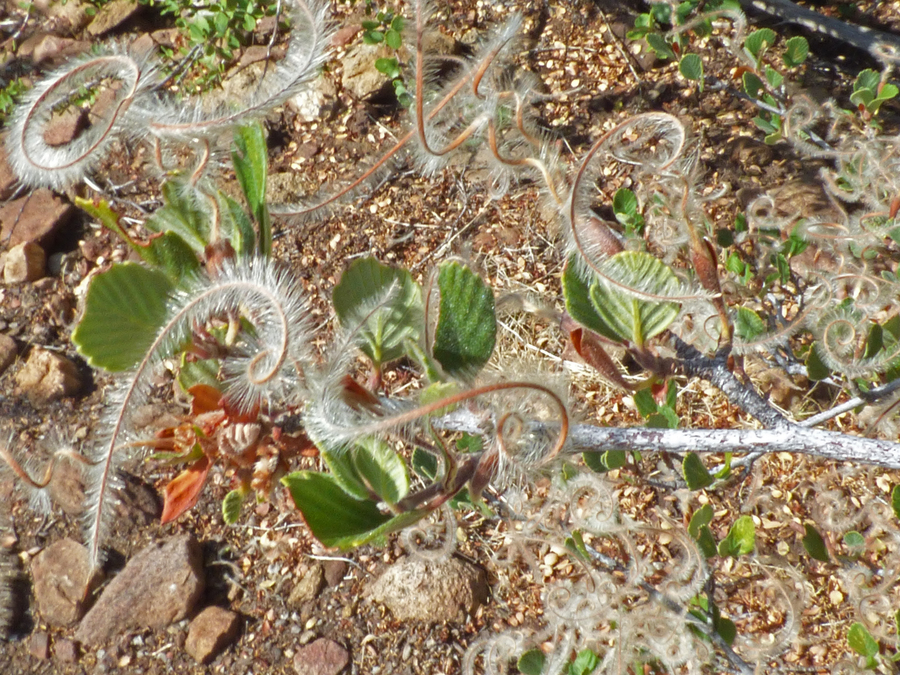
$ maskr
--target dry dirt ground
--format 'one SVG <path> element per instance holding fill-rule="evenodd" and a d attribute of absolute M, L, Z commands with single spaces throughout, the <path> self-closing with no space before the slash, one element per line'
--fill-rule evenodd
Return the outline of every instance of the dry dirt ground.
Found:
<path fill-rule="evenodd" d="M 215 475 L 196 508 L 172 525 L 162 526 L 146 515 L 159 507 L 150 499 L 133 505 L 111 540 L 113 569 L 151 540 L 192 531 L 204 545 L 210 584 L 202 604 L 222 604 L 240 613 L 243 625 L 237 641 L 208 666 L 197 665 L 183 650 L 185 621 L 165 630 L 130 633 L 102 650 L 79 653 L 75 662 L 37 659 L 29 653 L 30 635 L 45 631 L 53 644 L 71 637 L 71 630 L 48 628 L 29 599 L 8 641 L 0 642 L 0 670 L 4 673 L 294 673 L 291 656 L 310 637 L 329 636 L 349 649 L 353 673 L 458 673 L 464 649 L 481 633 L 540 622 L 540 589 L 528 569 L 492 563 L 503 521 L 468 514 L 459 520 L 460 554 L 484 566 L 495 592 L 484 607 L 462 624 L 402 624 L 380 605 L 360 596 L 364 582 L 403 553 L 394 541 L 384 548 L 364 547 L 348 555 L 344 578 L 301 611 L 286 605 L 290 590 L 321 551 L 283 494 L 247 512 L 237 526 L 225 527 L 218 511 L 228 480 Z M 546 3 L 465 1 L 440 3 L 440 31 L 465 46 L 515 11 L 522 11 L 529 40 L 523 46 L 519 64 L 540 76 L 548 94 L 540 114 L 546 127 L 559 137 L 567 161 L 574 161 L 603 130 L 630 114 L 660 109 L 681 117 L 698 140 L 705 186 L 727 188 L 709 211 L 717 226 L 728 226 L 742 207 L 740 196 L 781 186 L 803 173 L 803 162 L 787 145 L 765 146 L 749 120 L 756 112 L 729 87 L 710 87 L 702 94 L 679 77 L 675 68 L 636 54 L 622 36 L 642 7 L 640 3 L 573 0 Z M 367 254 L 410 269 L 421 279 L 436 261 L 459 255 L 480 270 L 499 296 L 508 292 L 558 303 L 561 256 L 555 225 L 544 217 L 539 190 L 532 184 L 516 185 L 501 199 L 491 199 L 477 162 L 464 160 L 427 178 L 410 165 L 401 165 L 369 195 L 311 224 L 295 226 L 279 221 L 276 256 L 290 265 L 313 300 L 315 318 L 325 332 L 331 319 L 330 292 L 348 261 Z M 702 497 L 723 517 L 756 508 L 762 515 L 758 549 L 786 555 L 809 590 L 798 641 L 770 667 L 824 672 L 847 650 L 845 635 L 854 614 L 835 566 L 811 561 L 800 545 L 799 523 L 816 512 L 816 492 L 843 490 L 857 504 L 881 498 L 900 476 L 780 454 L 761 460 L 743 483 Z M 17 339 L 23 361 L 34 344 L 57 348 L 80 364 L 85 381 L 81 393 L 38 410 L 14 389 L 15 366 L 0 377 L 0 419 L 15 443 L 40 453 L 40 440 L 58 434 L 77 441 L 92 433 L 109 378 L 89 370 L 68 341 L 77 305 L 75 289 L 91 270 L 125 254 L 124 245 L 80 215 L 58 237 L 51 252 L 66 253 L 64 271 L 39 283 L 5 287 L 0 292 L 0 330 Z M 379 99 L 359 100 L 334 85 L 322 119 L 308 123 L 288 109 L 269 114 L 270 172 L 294 176 L 290 189 L 306 193 L 348 177 L 406 127 L 406 112 Z M 28 599 L 28 561 L 50 542 L 77 532 L 77 520 L 56 507 L 49 517 L 34 516 L 8 482 L 0 484 L 0 499 L 11 505 L 12 533 L 1 543 L 14 549 L 22 569 L 22 589 Z M 508 318 L 501 329 L 500 358 L 520 354 L 557 373 L 573 358 L 558 330 L 541 319 Z M 864 56 L 829 40 L 810 36 L 813 55 L 802 76 L 803 87 L 844 100 L 854 74 L 870 64 Z M 576 364 L 573 402 L 584 421 L 621 426 L 641 423 L 630 401 Z M 101 186 L 124 185 L 113 196 L 149 209 L 159 204 L 159 187 L 136 170 L 141 160 L 122 148 L 101 169 L 96 182 Z M 682 393 L 679 412 L 684 424 L 725 428 L 750 422 L 707 386 L 694 382 Z M 785 617 L 755 613 L 768 599 L 753 595 L 750 570 L 730 569 L 732 615 L 743 632 L 777 629 Z M 681 520 L 674 498 L 633 476 L 622 480 L 622 509 L 636 518 L 652 520 L 654 509 L 665 509 Z M 702 49 L 709 78 L 731 84 L 735 62 L 714 38 Z M 128 41 L 166 23 L 144 11 L 109 36 Z M 877 3 L 867 18 L 900 33 L 900 10 L 895 3 Z M 164 469 L 136 466 L 134 482 L 157 490 L 172 477 Z M 338 3 L 335 14 L 342 25 L 359 24 L 363 3 Z M 17 40 L 55 27 L 35 11 Z M 773 26 L 784 37 L 798 32 L 771 19 L 754 15 L 754 24 Z M 340 83 L 341 52 L 329 62 L 324 77 Z M 573 574 L 573 565 L 563 559 L 548 574 Z M 171 382 L 159 380 L 160 400 L 170 400 Z M 889 128 L 895 123 L 897 107 L 888 105 L 884 117 Z M 897 591 L 886 587 L 882 592 L 897 607 Z M 535 555 L 543 560 L 547 547 L 535 546 Z M 8 16 L 24 18 L 23 11 L 11 8 Z"/>

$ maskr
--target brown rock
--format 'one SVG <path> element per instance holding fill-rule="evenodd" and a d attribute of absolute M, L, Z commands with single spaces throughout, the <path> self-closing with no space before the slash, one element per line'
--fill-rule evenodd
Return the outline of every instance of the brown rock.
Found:
<path fill-rule="evenodd" d="M 0 375 L 14 362 L 18 352 L 18 349 L 15 340 L 9 336 L 4 334 L 0 334 Z"/>
<path fill-rule="evenodd" d="M 199 663 L 207 663 L 215 657 L 237 637 L 240 624 L 239 616 L 235 612 L 219 607 L 213 606 L 205 609 L 197 615 L 190 625 L 184 649 Z"/>
<path fill-rule="evenodd" d="M 75 212 L 73 205 L 60 199 L 49 190 L 43 188 L 34 191 L 28 195 L 9 202 L 0 206 L 0 240 L 12 247 L 25 242 L 33 242 L 45 248 L 49 248 L 57 232 Z"/>
<path fill-rule="evenodd" d="M 69 0 L 65 3 L 58 0 L 35 0 L 34 5 L 36 9 L 52 20 L 62 33 L 68 31 L 77 32 L 89 23 L 90 17 L 87 10 L 90 5 L 86 1 L 78 0 Z"/>
<path fill-rule="evenodd" d="M 46 263 L 46 255 L 43 249 L 37 243 L 27 242 L 14 247 L 8 251 L 3 272 L 5 284 L 17 284 L 34 281 L 44 276 Z"/>
<path fill-rule="evenodd" d="M 56 660 L 65 663 L 73 663 L 77 661 L 79 656 L 79 652 L 78 647 L 75 642 L 69 639 L 60 639 L 55 642 L 53 648 L 53 653 Z"/>
<path fill-rule="evenodd" d="M 66 626 L 74 623 L 84 616 L 86 593 L 96 578 L 92 571 L 88 553 L 84 546 L 71 539 L 67 538 L 56 542 L 44 550 L 33 560 L 31 568 L 37 605 L 43 619 L 51 626 Z"/>
<path fill-rule="evenodd" d="M 0 137 L 0 200 L 6 200 L 14 193 L 15 187 L 18 179 L 9 164 L 5 143 L 6 140 L 5 135 Z"/>
<path fill-rule="evenodd" d="M 53 34 L 37 33 L 25 40 L 17 52 L 17 57 L 25 59 L 30 58 L 34 64 L 57 62 L 82 53 L 90 48 L 90 43 L 84 41 L 61 37 Z"/>
<path fill-rule="evenodd" d="M 315 599 L 321 591 L 325 583 L 324 576 L 324 567 L 320 564 L 316 564 L 302 577 L 294 587 L 291 592 L 288 599 L 288 605 L 294 607 L 300 607 L 305 603 Z"/>
<path fill-rule="evenodd" d="M 430 623 L 465 620 L 466 613 L 471 614 L 487 599 L 488 588 L 484 571 L 480 568 L 455 558 L 438 562 L 424 560 L 416 558 L 407 558 L 392 565 L 367 589 L 366 594 L 386 605 L 398 620 L 416 620 Z"/>
<path fill-rule="evenodd" d="M 294 668 L 298 675 L 338 675 L 348 664 L 350 659 L 348 651 L 334 641 L 325 638 L 321 638 L 298 650 L 293 659 Z"/>
<path fill-rule="evenodd" d="M 342 60 L 343 74 L 341 83 L 344 90 L 358 100 L 365 99 L 383 87 L 387 80 L 385 75 L 375 68 L 375 62 L 381 54 L 381 45 L 358 44 L 349 49 Z"/>
<path fill-rule="evenodd" d="M 324 574 L 326 582 L 329 587 L 334 587 L 341 583 L 347 571 L 348 566 L 347 563 L 342 560 L 328 560 L 324 562 Z"/>
<path fill-rule="evenodd" d="M 96 603 L 83 619 L 75 634 L 75 639 L 92 647 L 130 629 L 160 628 L 182 619 L 192 610 L 203 591 L 205 583 L 203 574 L 202 553 L 198 542 L 191 535 L 181 535 L 162 542 L 153 543 L 137 553 L 108 585 Z"/>
<path fill-rule="evenodd" d="M 85 486 L 82 463 L 66 458 L 59 458 L 56 463 L 48 489 L 52 501 L 62 508 L 65 513 L 71 516 L 78 516 L 82 514 L 84 508 Z"/>
<path fill-rule="evenodd" d="M 87 34 L 94 37 L 100 36 L 112 30 L 120 25 L 130 18 L 138 11 L 139 7 L 137 0 L 115 0 L 103 6 L 88 26 L 86 30 Z"/>
<path fill-rule="evenodd" d="M 38 659 L 43 660 L 48 659 L 50 654 L 49 641 L 49 637 L 48 633 L 41 631 L 32 634 L 28 643 L 28 651 L 30 655 Z"/>
<path fill-rule="evenodd" d="M 75 364 L 62 355 L 37 347 L 32 350 L 27 362 L 15 376 L 16 382 L 21 392 L 27 396 L 34 406 L 40 407 L 66 396 L 75 394 L 81 388 L 81 379 Z"/>
<path fill-rule="evenodd" d="M 56 147 L 68 145 L 90 126 L 88 111 L 83 109 L 68 108 L 60 114 L 52 117 L 42 135 L 45 143 L 52 147 Z"/>

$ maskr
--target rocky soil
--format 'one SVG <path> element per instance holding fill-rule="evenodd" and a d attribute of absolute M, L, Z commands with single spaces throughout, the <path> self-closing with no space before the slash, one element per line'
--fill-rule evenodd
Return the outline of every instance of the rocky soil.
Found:
<path fill-rule="evenodd" d="M 170 469 L 152 464 L 131 466 L 104 574 L 91 579 L 78 525 L 83 487 L 77 462 L 62 463 L 55 472 L 48 511 L 34 511 L 12 477 L 0 475 L 3 528 L 0 537 L 0 565 L 15 572 L 8 639 L 0 643 L 0 673 L 297 673 L 301 675 L 459 673 L 465 648 L 485 632 L 540 624 L 540 581 L 578 573 L 566 551 L 535 545 L 536 566 L 498 564 L 504 522 L 475 513 L 462 514 L 457 524 L 458 555 L 441 565 L 411 556 L 398 539 L 344 556 L 315 543 L 284 493 L 246 510 L 237 526 L 225 526 L 219 512 L 228 477 L 214 474 L 198 506 L 174 523 L 160 526 L 160 488 L 172 477 Z M 708 186 L 726 188 L 708 209 L 718 226 L 730 224 L 752 194 L 793 185 L 783 198 L 815 204 L 822 190 L 807 179 L 809 166 L 785 145 L 765 146 L 749 121 L 756 112 L 732 89 L 733 61 L 713 39 L 704 53 L 709 80 L 724 84 L 699 93 L 667 66 L 622 39 L 642 6 L 636 2 L 572 0 L 545 3 L 457 0 L 440 4 L 442 48 L 460 54 L 512 11 L 523 12 L 527 36 L 519 64 L 537 74 L 547 89 L 541 117 L 573 161 L 613 121 L 638 112 L 661 109 L 683 118 L 695 135 Z M 0 165 L 0 385 L 0 442 L 39 461 L 66 442 L 76 450 L 94 432 L 110 377 L 90 369 L 68 340 L 91 274 L 128 255 L 125 245 L 71 205 L 75 194 L 95 195 L 88 185 L 57 195 L 45 189 L 22 195 L 7 165 Z M 482 271 L 497 293 L 557 302 L 562 259 L 554 223 L 545 217 L 536 185 L 516 185 L 501 199 L 493 199 L 476 156 L 426 178 L 403 163 L 368 195 L 311 224 L 277 223 L 277 256 L 291 266 L 311 298 L 324 349 L 332 316 L 329 296 L 347 261 L 366 254 L 409 268 L 420 278 L 439 260 L 460 255 Z M 334 53 L 313 93 L 267 116 L 273 201 L 306 194 L 347 179 L 406 128 L 407 113 L 390 101 L 390 83 L 372 67 L 378 51 L 361 44 L 362 3 L 337 2 Z M 36 3 L 27 11 L 8 1 L 1 27 L 0 75 L 33 77 L 102 39 L 165 45 L 178 40 L 171 21 L 130 0 L 115 0 L 93 13 L 80 1 Z M 761 494 L 788 517 L 771 516 L 760 546 L 801 559 L 797 519 L 814 510 L 817 485 L 852 485 L 855 500 L 882 499 L 900 476 L 866 471 L 847 471 L 813 460 L 781 455 L 764 460 L 735 494 L 710 497 L 719 513 L 736 512 Z M 586 371 L 552 325 L 537 319 L 505 323 L 500 358 L 515 352 L 540 361 L 549 372 L 576 372 L 578 413 L 595 424 L 626 425 L 639 419 L 631 401 Z M 849 593 L 832 569 L 804 558 L 802 571 L 815 596 L 804 615 L 802 637 L 780 664 L 823 671 L 845 651 Z M 93 183 L 136 223 L 161 204 L 158 184 L 141 172 L 144 148 L 119 148 L 103 165 Z M 804 72 L 804 86 L 820 95 L 844 96 L 867 57 L 826 39 L 809 36 L 814 56 Z M 699 384 L 684 393 L 686 419 L 707 426 L 730 426 L 747 421 L 710 388 Z M 263 31 L 238 58 L 223 86 L 226 101 L 259 75 L 269 35 Z M 640 520 L 655 508 L 673 509 L 674 498 L 631 478 L 623 484 L 623 508 Z M 161 375 L 145 415 L 151 424 L 182 413 L 169 376 Z M 760 378 L 786 408 L 799 404 L 792 383 L 762 374 Z M 869 17 L 886 29 L 900 30 L 897 3 L 877 3 Z M 786 35 L 797 32 L 763 17 L 753 19 Z M 884 123 L 894 125 L 898 107 L 888 104 Z M 748 609 L 766 599 L 747 597 Z"/>

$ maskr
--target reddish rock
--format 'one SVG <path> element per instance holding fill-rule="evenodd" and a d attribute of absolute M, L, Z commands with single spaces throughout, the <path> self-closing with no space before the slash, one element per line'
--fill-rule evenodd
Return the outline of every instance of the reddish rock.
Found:
<path fill-rule="evenodd" d="M 300 675 L 338 675 L 348 664 L 350 660 L 349 653 L 340 644 L 325 638 L 320 638 L 306 646 L 299 649 L 294 656 L 293 663 L 295 671 Z"/>
<path fill-rule="evenodd" d="M 234 641 L 238 634 L 240 623 L 239 617 L 235 612 L 219 607 L 213 606 L 205 609 L 191 622 L 184 648 L 198 663 L 207 663 Z"/>
<path fill-rule="evenodd" d="M 198 542 L 191 535 L 181 535 L 162 542 L 153 543 L 136 554 L 107 586 L 98 600 L 81 622 L 75 634 L 76 640 L 90 646 L 95 646 L 129 630 L 150 628 L 155 629 L 164 627 L 182 619 L 190 613 L 202 594 L 205 584 L 202 555 Z"/>
<path fill-rule="evenodd" d="M 67 538 L 56 542 L 36 556 L 31 567 L 36 601 L 43 620 L 51 626 L 67 626 L 81 619 L 85 610 L 85 601 L 90 586 L 96 578 L 91 568 L 88 553 L 84 546 L 71 539 Z"/>
<path fill-rule="evenodd" d="M 28 644 L 28 648 L 29 654 L 35 658 L 42 660 L 47 660 L 50 655 L 49 635 L 46 632 L 40 631 L 31 635 Z"/>
<path fill-rule="evenodd" d="M 9 284 L 19 284 L 38 280 L 44 276 L 46 268 L 46 255 L 42 247 L 32 242 L 26 242 L 14 247 L 7 252 L 3 273 L 4 283 Z"/>
<path fill-rule="evenodd" d="M 35 346 L 32 350 L 27 362 L 16 375 L 15 379 L 19 389 L 37 407 L 42 407 L 53 401 L 76 393 L 81 388 L 81 379 L 75 364 L 61 355 Z"/>
<path fill-rule="evenodd" d="M 33 242 L 45 248 L 49 248 L 58 229 L 65 225 L 75 211 L 73 205 L 60 199 L 49 190 L 42 188 L 10 202 L 0 205 L 0 240 L 11 247 L 26 242 Z M 2 189 L 2 180 L 0 180 L 0 189 Z"/>
<path fill-rule="evenodd" d="M 18 179 L 9 164 L 8 157 L 5 145 L 6 139 L 6 135 L 0 136 L 0 200 L 6 200 L 14 193 L 16 184 Z"/>

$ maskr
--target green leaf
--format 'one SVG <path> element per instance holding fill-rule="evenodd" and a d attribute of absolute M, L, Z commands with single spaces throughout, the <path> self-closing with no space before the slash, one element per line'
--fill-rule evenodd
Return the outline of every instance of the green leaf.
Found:
<path fill-rule="evenodd" d="M 337 452 L 322 449 L 321 454 L 339 486 L 348 494 L 360 500 L 376 498 L 389 504 L 396 504 L 407 494 L 409 487 L 409 479 L 404 462 L 396 452 L 379 439 L 368 438 L 359 442 L 349 450 Z"/>
<path fill-rule="evenodd" d="M 585 452 L 581 455 L 587 467 L 598 473 L 604 473 L 621 467 L 627 464 L 628 458 L 627 451 L 619 450 L 610 450 L 603 452 Z"/>
<path fill-rule="evenodd" d="M 221 192 L 217 192 L 216 197 L 218 202 L 220 218 L 219 228 L 221 236 L 230 242 L 238 257 L 246 257 L 253 254 L 256 249 L 256 236 L 252 222 L 243 208 L 235 199 Z"/>
<path fill-rule="evenodd" d="M 600 663 L 599 657 L 590 649 L 584 649 L 578 653 L 572 664 L 570 664 L 568 671 L 569 675 L 590 675 Z"/>
<path fill-rule="evenodd" d="M 73 342 L 91 366 L 115 372 L 125 370 L 137 364 L 145 355 L 167 317 L 167 301 L 174 288 L 166 275 L 158 271 L 147 269 L 136 263 L 114 264 L 107 272 L 96 275 L 91 282 L 85 301 L 85 311 L 72 336 Z"/>
<path fill-rule="evenodd" d="M 355 332 L 359 346 L 378 369 L 383 364 L 401 357 L 405 354 L 404 340 L 418 340 L 423 320 L 421 291 L 409 272 L 383 265 L 372 257 L 357 260 L 344 272 L 333 293 L 333 304 L 342 327 Z"/>
<path fill-rule="evenodd" d="M 867 69 L 860 72 L 854 83 L 854 92 L 865 91 L 869 91 L 874 98 L 881 81 L 881 73 L 871 69 Z"/>
<path fill-rule="evenodd" d="M 438 322 L 435 332 L 433 355 L 448 374 L 457 377 L 468 377 L 480 370 L 490 358 L 494 348 L 496 337 L 496 322 L 493 292 L 482 279 L 467 267 L 455 262 L 440 265 L 438 280 L 440 294 L 440 305 Z"/>
<path fill-rule="evenodd" d="M 259 229 L 258 241 L 260 253 L 265 256 L 271 256 L 272 238 L 271 223 L 266 199 L 267 177 L 267 148 L 265 131 L 261 123 L 255 122 L 236 129 L 233 140 L 235 148 L 232 152 L 232 158 L 237 178 Z"/>
<path fill-rule="evenodd" d="M 664 37 L 656 33 L 647 33 L 645 39 L 658 58 L 663 59 L 675 59 L 676 57 L 675 53 Z"/>
<path fill-rule="evenodd" d="M 205 359 L 193 361 L 188 361 L 185 354 L 183 353 L 177 379 L 180 387 L 186 392 L 192 387 L 198 384 L 205 384 L 221 391 L 222 384 L 219 380 L 218 376 L 220 364 L 219 359 Z"/>
<path fill-rule="evenodd" d="M 198 254 L 202 254 L 210 240 L 211 213 L 205 197 L 195 190 L 183 179 L 170 179 L 163 184 L 162 189 L 164 205 L 145 221 L 144 226 L 152 232 L 171 232 L 177 234 Z"/>
<path fill-rule="evenodd" d="M 765 333 L 766 327 L 764 322 L 755 311 L 743 307 L 738 307 L 734 319 L 735 334 L 742 340 L 749 343 L 759 336 Z"/>
<path fill-rule="evenodd" d="M 893 511 L 896 517 L 900 520 L 900 484 L 893 486 L 891 494 L 891 503 Z"/>
<path fill-rule="evenodd" d="M 831 376 L 831 370 L 826 366 L 822 360 L 815 343 L 814 343 L 809 351 L 806 362 L 807 375 L 810 380 L 815 381 L 823 380 Z"/>
<path fill-rule="evenodd" d="M 718 616 L 714 620 L 714 628 L 719 635 L 728 645 L 732 645 L 736 637 L 737 631 L 735 623 L 729 619 Z"/>
<path fill-rule="evenodd" d="M 430 481 L 436 478 L 438 470 L 438 461 L 437 457 L 429 452 L 419 447 L 415 447 L 411 460 L 411 465 L 414 472 L 421 477 Z"/>
<path fill-rule="evenodd" d="M 700 84 L 700 91 L 703 91 L 703 66 L 701 58 L 698 54 L 688 53 L 683 56 L 679 63 L 679 72 L 687 79 L 693 81 L 698 81 Z"/>
<path fill-rule="evenodd" d="M 646 418 L 655 413 L 658 412 L 659 408 L 649 388 L 645 388 L 634 393 L 633 400 L 637 409 L 641 416 Z"/>
<path fill-rule="evenodd" d="M 782 84 L 784 80 L 784 76 L 774 69 L 769 66 L 765 66 L 765 72 L 766 80 L 772 89 L 778 89 Z"/>
<path fill-rule="evenodd" d="M 754 60 L 758 61 L 765 48 L 775 43 L 776 35 L 773 30 L 767 28 L 763 28 L 755 31 L 746 38 L 744 46 L 748 53 L 752 56 Z"/>
<path fill-rule="evenodd" d="M 613 200 L 613 209 L 616 219 L 624 225 L 631 224 L 639 214 L 637 197 L 631 189 L 621 188 L 615 194 Z"/>
<path fill-rule="evenodd" d="M 535 648 L 525 652 L 519 658 L 517 662 L 517 668 L 522 675 L 541 675 L 545 662 L 545 657 L 543 653 L 540 649 Z"/>
<path fill-rule="evenodd" d="M 706 559 L 711 558 L 717 554 L 717 547 L 715 539 L 709 527 L 704 525 L 699 528 L 698 535 L 696 539 L 698 547 Z"/>
<path fill-rule="evenodd" d="M 350 452 L 350 456 L 359 476 L 380 499 L 389 504 L 395 504 L 405 497 L 409 489 L 409 478 L 405 464 L 399 454 L 382 441 L 375 438 L 368 438 L 359 442 Z"/>
<path fill-rule="evenodd" d="M 230 525 L 235 523 L 239 519 L 242 505 L 246 495 L 246 492 L 240 489 L 236 489 L 227 493 L 222 503 L 222 509 L 223 519 L 225 523 Z"/>
<path fill-rule="evenodd" d="M 670 268 L 651 254 L 637 251 L 624 251 L 611 256 L 602 265 L 603 273 L 621 285 L 615 285 L 600 278 L 591 286 L 590 297 L 595 310 L 601 318 L 616 334 L 640 347 L 649 339 L 666 329 L 678 315 L 681 307 L 675 302 L 647 300 L 628 293 L 625 289 L 635 289 L 647 294 L 659 296 L 671 295 L 678 292 L 679 282 Z"/>
<path fill-rule="evenodd" d="M 751 516 L 744 515 L 738 518 L 730 529 L 728 535 L 719 543 L 718 550 L 719 555 L 736 557 L 751 553 L 755 547 L 755 526 Z"/>
<path fill-rule="evenodd" d="M 313 534 L 325 546 L 348 550 L 372 541 L 386 534 L 399 530 L 420 520 L 428 511 L 416 510 L 393 516 L 381 512 L 374 501 L 361 501 L 346 493 L 338 484 L 332 476 L 314 471 L 297 471 L 283 477 L 281 481 L 288 489 L 296 505 Z"/>
<path fill-rule="evenodd" d="M 843 540 L 846 546 L 851 549 L 861 549 L 865 547 L 865 539 L 862 534 L 856 531 L 850 531 L 843 536 Z"/>
<path fill-rule="evenodd" d="M 879 647 L 877 642 L 862 623 L 856 622 L 851 625 L 847 635 L 848 644 L 853 651 L 867 658 L 874 658 L 879 652 Z"/>
<path fill-rule="evenodd" d="M 785 46 L 785 51 L 783 55 L 783 62 L 786 67 L 793 68 L 798 66 L 805 62 L 809 54 L 809 47 L 808 42 L 803 36 L 795 36 L 787 40 Z"/>
<path fill-rule="evenodd" d="M 578 323 L 596 333 L 616 342 L 621 342 L 623 338 L 616 333 L 597 313 L 590 298 L 590 291 L 588 286 L 581 277 L 576 270 L 576 266 L 573 255 L 568 261 L 563 271 L 562 278 L 562 288 L 567 312 Z"/>
<path fill-rule="evenodd" d="M 742 76 L 742 82 L 745 93 L 751 98 L 755 99 L 758 98 L 759 92 L 764 89 L 764 85 L 760 77 L 751 71 L 745 71 Z"/>
<path fill-rule="evenodd" d="M 400 76 L 401 73 L 398 60 L 394 58 L 383 57 L 375 60 L 375 69 L 392 79 Z"/>
<path fill-rule="evenodd" d="M 401 33 L 393 29 L 389 29 L 385 34 L 385 43 L 391 48 L 396 50 L 401 48 L 402 44 L 402 38 Z"/>
<path fill-rule="evenodd" d="M 712 506 L 708 504 L 704 504 L 701 508 L 696 511 L 691 518 L 688 528 L 689 533 L 696 541 L 699 537 L 701 528 L 710 524 L 714 516 L 714 512 Z"/>
<path fill-rule="evenodd" d="M 702 489 L 712 484 L 715 480 L 703 464 L 699 456 L 695 453 L 688 453 L 683 462 L 683 474 L 689 489 L 693 491 Z"/>
<path fill-rule="evenodd" d="M 804 547 L 811 557 L 822 562 L 830 562 L 830 557 L 826 545 L 820 533 L 810 524 L 805 524 L 805 536 L 801 539 Z"/>

